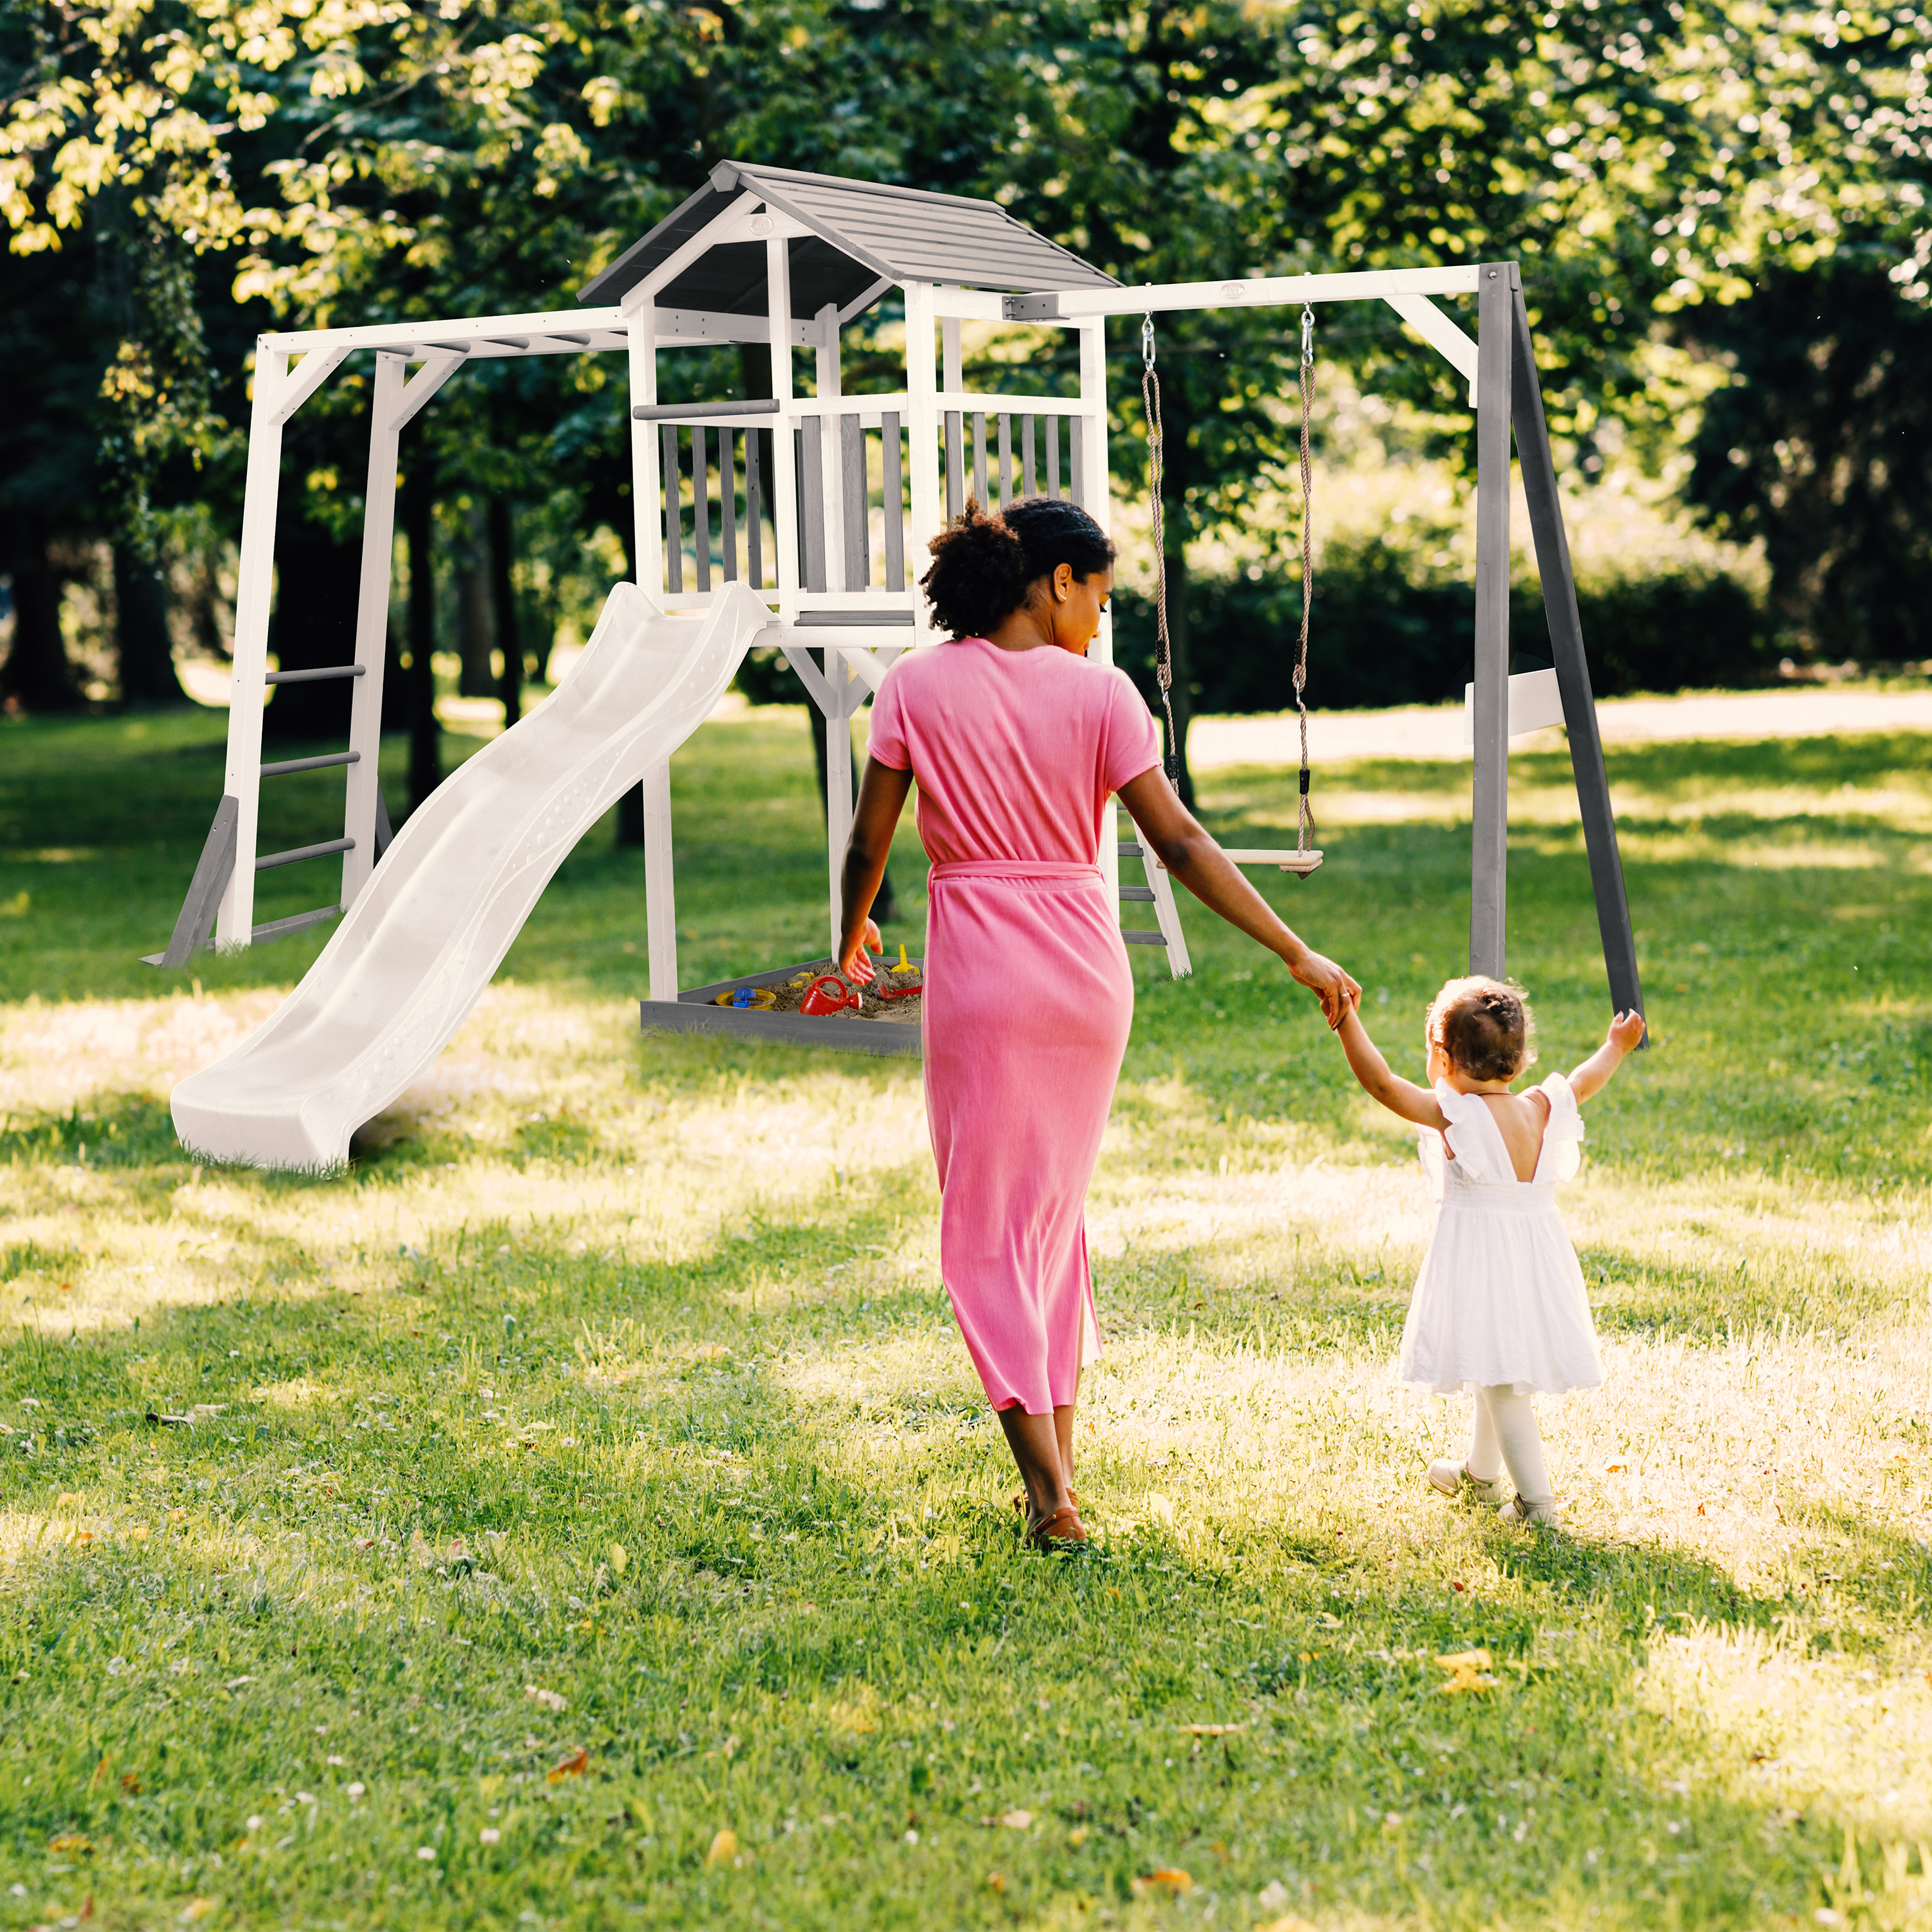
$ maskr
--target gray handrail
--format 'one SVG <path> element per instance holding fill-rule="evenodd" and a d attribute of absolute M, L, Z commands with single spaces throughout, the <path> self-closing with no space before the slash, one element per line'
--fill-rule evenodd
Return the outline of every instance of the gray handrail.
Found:
<path fill-rule="evenodd" d="M 633 405 L 632 413 L 634 420 L 661 422 L 680 422 L 707 420 L 716 417 L 777 414 L 781 406 L 776 398 L 766 399 L 678 404 Z"/>

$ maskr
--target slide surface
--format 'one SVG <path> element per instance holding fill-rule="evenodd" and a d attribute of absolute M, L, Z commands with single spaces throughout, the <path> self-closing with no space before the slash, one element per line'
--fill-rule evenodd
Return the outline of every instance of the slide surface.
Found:
<path fill-rule="evenodd" d="M 173 1089 L 172 1115 L 182 1142 L 200 1156 L 273 1168 L 325 1168 L 346 1161 L 352 1132 L 399 1096 L 436 1057 L 472 1009 L 558 866 L 602 812 L 686 740 L 712 711 L 758 632 L 774 621 L 768 608 L 745 585 L 728 584 L 701 614 L 665 615 L 633 584 L 614 586 L 587 646 L 557 689 L 520 722 L 467 760 L 408 819 L 299 986 L 254 1035 Z"/>

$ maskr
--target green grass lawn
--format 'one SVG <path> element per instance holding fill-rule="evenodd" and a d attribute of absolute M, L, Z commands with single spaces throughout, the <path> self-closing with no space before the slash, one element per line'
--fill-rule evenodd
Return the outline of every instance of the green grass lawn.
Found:
<path fill-rule="evenodd" d="M 1897 1927 L 1932 1923 L 1928 1158 L 1932 1158 L 1932 746 L 1917 736 L 1617 749 L 1610 761 L 1655 1041 L 1590 1108 L 1585 1174 L 1566 1198 L 1605 1342 L 1606 1390 L 1541 1406 L 1566 1530 L 1540 1536 L 1441 1504 L 1420 1479 L 1467 1416 L 1395 1388 L 1390 1366 L 1429 1216 L 1410 1142 L 1360 1098 L 1312 1005 L 1266 956 L 1188 910 L 1196 976 L 1178 984 L 1137 956 L 1141 1004 L 1090 1216 L 1106 1357 L 1088 1380 L 1078 1439 L 1091 1555 L 1050 1560 L 1016 1546 L 1010 1468 L 946 1311 L 916 1065 L 639 1034 L 644 868 L 602 826 L 565 867 L 458 1040 L 331 1182 L 194 1170 L 172 1142 L 167 1088 L 271 1011 L 326 933 L 164 975 L 136 963 L 165 942 L 220 786 L 218 716 L 0 724 L 0 1926 L 209 1927 Z M 1263 890 L 1364 982 L 1370 1030 L 1414 1073 L 1423 1002 L 1466 952 L 1468 767 L 1390 761 L 1319 773 L 1323 871 Z M 682 968 L 687 984 L 808 956 L 824 946 L 825 866 L 802 717 L 768 710 L 709 725 L 674 763 Z M 1565 757 L 1514 765 L 1511 956 L 1540 1012 L 1544 1067 L 1573 1064 L 1600 1038 L 1607 1006 Z M 1292 774 L 1212 773 L 1203 809 L 1231 844 L 1288 838 Z M 265 844 L 332 836 L 340 788 L 304 777 L 270 790 Z M 330 897 L 326 864 L 268 876 L 258 920 Z M 909 826 L 893 866 L 916 949 L 923 882 Z"/>

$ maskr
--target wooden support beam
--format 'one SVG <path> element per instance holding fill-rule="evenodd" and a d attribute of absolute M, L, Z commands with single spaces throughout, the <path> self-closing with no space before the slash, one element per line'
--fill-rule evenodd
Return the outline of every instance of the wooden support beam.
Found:
<path fill-rule="evenodd" d="M 1515 264 L 1484 264 L 1479 290 L 1477 554 L 1475 586 L 1474 738 L 1470 971 L 1501 977 L 1506 970 L 1510 449 L 1510 407 Z"/>

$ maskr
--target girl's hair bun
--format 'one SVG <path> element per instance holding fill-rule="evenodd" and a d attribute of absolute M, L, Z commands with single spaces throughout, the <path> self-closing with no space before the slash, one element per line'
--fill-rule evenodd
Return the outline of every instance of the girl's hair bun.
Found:
<path fill-rule="evenodd" d="M 1018 500 L 997 514 L 988 514 L 974 499 L 928 546 L 934 560 L 921 582 L 939 626 L 956 638 L 986 635 L 1028 602 L 1033 586 L 1065 562 L 1082 581 L 1114 562 L 1115 548 L 1086 511 L 1064 499 L 1034 497 Z"/>
<path fill-rule="evenodd" d="M 1454 1068 L 1468 1078 L 1511 1081 L 1534 1062 L 1534 1018 L 1520 986 L 1484 975 L 1472 975 L 1448 982 L 1430 1006 L 1426 1030 L 1429 1044 L 1440 1047 Z"/>

